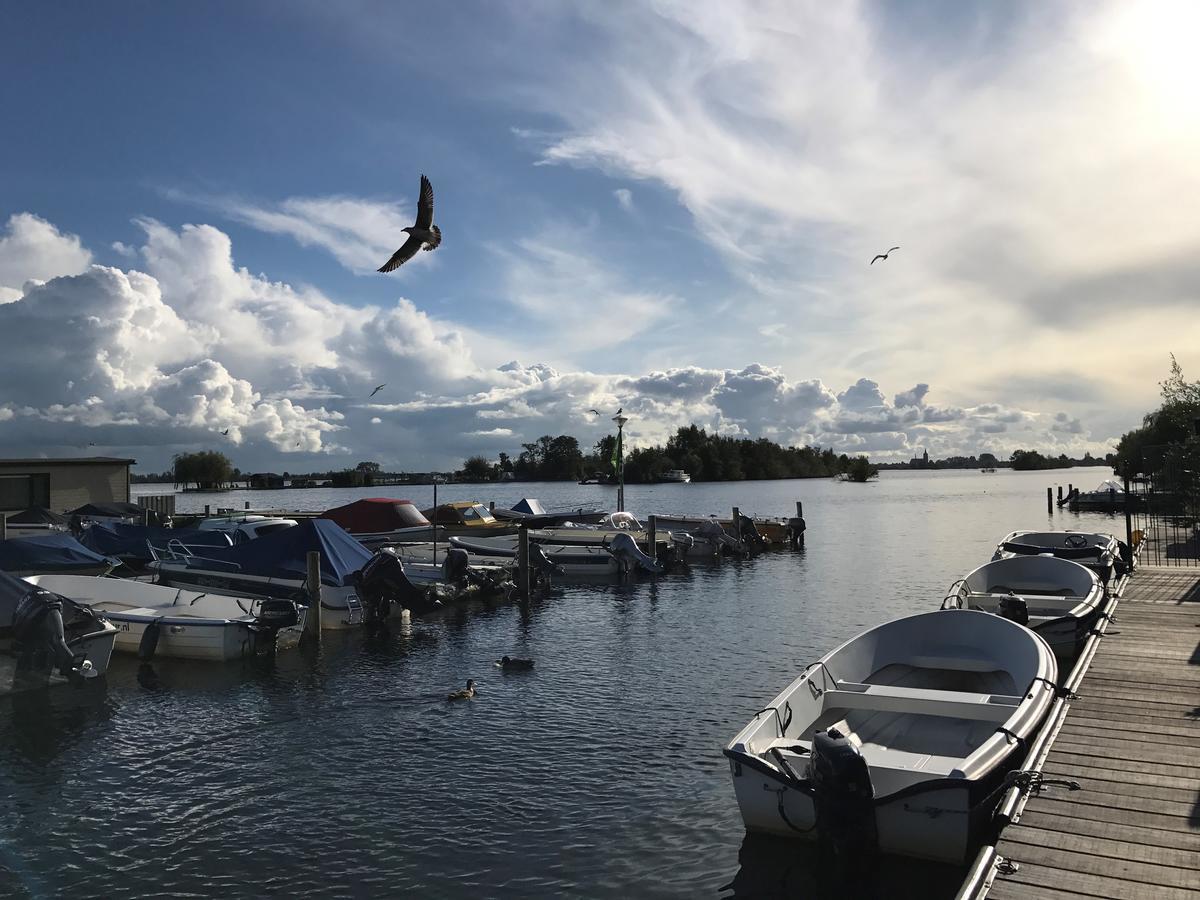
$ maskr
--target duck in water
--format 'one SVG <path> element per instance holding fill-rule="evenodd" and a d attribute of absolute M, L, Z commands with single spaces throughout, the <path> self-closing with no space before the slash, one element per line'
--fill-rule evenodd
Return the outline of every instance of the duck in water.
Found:
<path fill-rule="evenodd" d="M 530 659 L 512 658 L 506 655 L 496 662 L 495 665 L 506 670 L 525 670 L 534 668 L 534 660 Z"/>
<path fill-rule="evenodd" d="M 465 700 L 472 699 L 475 694 L 475 683 L 472 679 L 468 679 L 466 683 L 466 689 L 448 694 L 448 701 Z"/>

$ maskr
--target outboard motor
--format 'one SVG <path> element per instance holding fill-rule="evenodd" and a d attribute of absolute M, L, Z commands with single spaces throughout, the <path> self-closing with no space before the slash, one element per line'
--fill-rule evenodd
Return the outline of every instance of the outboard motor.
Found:
<path fill-rule="evenodd" d="M 381 622 L 387 620 L 393 602 L 420 615 L 441 606 L 440 600 L 412 583 L 405 572 L 402 562 L 392 549 L 384 547 L 380 549 L 354 577 L 355 582 L 364 605 L 373 610 L 375 619 Z"/>
<path fill-rule="evenodd" d="M 89 677 L 91 666 L 84 654 L 77 654 L 71 650 L 66 641 L 63 615 L 64 599 L 53 593 L 40 589 L 32 589 L 18 603 L 13 613 L 12 628 L 13 642 L 18 657 L 17 670 L 31 673 L 45 668 L 48 656 L 64 677 Z"/>
<path fill-rule="evenodd" d="M 743 545 L 750 548 L 752 552 L 762 552 L 768 548 L 767 542 L 759 532 L 753 520 L 740 512 L 737 526 Z"/>
<path fill-rule="evenodd" d="M 720 554 L 724 552 L 740 552 L 740 543 L 727 534 L 721 524 L 714 519 L 709 519 L 699 524 L 693 532 L 695 537 L 707 542 L 712 547 L 715 554 Z"/>
<path fill-rule="evenodd" d="M 999 604 L 999 615 L 1003 618 L 1013 621 L 1027 627 L 1029 620 L 1028 606 L 1025 600 L 1011 592 L 1006 596 L 1001 598 Z"/>
<path fill-rule="evenodd" d="M 793 549 L 797 549 L 804 544 L 804 537 L 806 529 L 806 524 L 803 517 L 797 516 L 788 519 L 788 528 L 789 536 Z"/>
<path fill-rule="evenodd" d="M 463 584 L 467 579 L 470 566 L 470 557 L 468 551 L 455 547 L 446 551 L 442 567 L 444 580 L 449 583 Z"/>
<path fill-rule="evenodd" d="M 819 841 L 837 857 L 839 864 L 868 862 L 877 851 L 878 842 L 875 817 L 873 788 L 867 764 L 859 748 L 834 727 L 814 734 L 807 776 L 813 787 L 813 797 Z"/>
<path fill-rule="evenodd" d="M 665 571 L 665 567 L 641 550 L 631 535 L 624 533 L 616 535 L 607 548 L 610 554 L 629 565 L 636 565 L 653 574 L 660 574 Z"/>
<path fill-rule="evenodd" d="M 540 585 L 549 584 L 552 576 L 565 574 L 564 568 L 554 563 L 548 556 L 540 545 L 531 543 L 529 550 L 529 560 L 533 575 L 536 576 L 534 580 Z"/>

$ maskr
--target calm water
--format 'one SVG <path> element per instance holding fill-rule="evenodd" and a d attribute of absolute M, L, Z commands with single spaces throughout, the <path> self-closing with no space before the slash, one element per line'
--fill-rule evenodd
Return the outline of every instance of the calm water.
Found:
<path fill-rule="evenodd" d="M 854 485 L 820 480 L 628 487 L 627 506 L 634 511 L 791 513 L 802 498 L 809 528 L 806 550 L 714 565 L 628 586 L 564 587 L 528 605 L 475 603 L 382 635 L 328 633 L 320 655 L 297 651 L 249 664 L 205 665 L 156 661 L 150 669 L 120 656 L 104 683 L 0 699 L 0 896 L 220 896 L 303 895 L 461 897 L 810 897 L 826 893 L 813 886 L 811 862 L 787 842 L 745 838 L 721 748 L 803 665 L 868 625 L 936 606 L 950 581 L 988 558 L 998 538 L 1014 528 L 1047 526 L 1045 487 L 1070 480 L 1089 489 L 1109 472 L 1079 469 L 1054 473 L 886 472 L 876 484 Z M 210 504 L 322 508 L 394 489 L 251 492 L 180 497 L 180 511 Z M 952 897 L 959 872 L 897 864 L 884 872 L 885 896 Z M 500 503 L 537 495 L 548 505 L 614 502 L 613 488 L 538 484 L 500 487 Z M 1056 514 L 1053 525 L 1123 531 L 1123 523 L 1103 515 Z M 535 671 L 504 674 L 491 663 L 504 654 L 536 658 Z M 485 487 L 444 485 L 438 499 L 490 498 Z M 450 705 L 443 698 L 471 677 L 480 684 L 474 701 Z M 403 489 L 419 505 L 432 499 L 431 487 Z"/>

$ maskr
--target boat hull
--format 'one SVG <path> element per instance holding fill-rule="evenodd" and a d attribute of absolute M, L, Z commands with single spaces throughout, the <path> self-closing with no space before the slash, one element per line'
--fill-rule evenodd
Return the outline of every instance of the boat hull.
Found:
<path fill-rule="evenodd" d="M 303 630 L 303 619 L 296 625 L 274 633 L 256 630 L 247 622 L 197 619 L 184 617 L 133 615 L 108 612 L 107 616 L 118 629 L 114 648 L 121 653 L 138 654 L 146 628 L 156 620 L 159 626 L 159 635 L 154 658 L 175 658 L 212 661 L 227 661 L 247 658 L 275 649 L 287 649 L 297 645 Z"/>

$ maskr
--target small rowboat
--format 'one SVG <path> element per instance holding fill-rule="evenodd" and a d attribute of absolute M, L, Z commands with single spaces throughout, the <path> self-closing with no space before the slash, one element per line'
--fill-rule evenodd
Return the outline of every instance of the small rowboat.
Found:
<path fill-rule="evenodd" d="M 1041 724 L 1055 699 L 1056 659 L 1046 642 L 1030 630 L 998 616 L 972 610 L 946 610 L 899 618 L 861 633 L 811 665 L 748 724 L 725 748 L 742 817 L 748 830 L 829 843 L 839 852 L 874 851 L 962 864 L 987 832 L 991 811 L 1031 735 Z"/>

